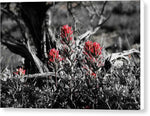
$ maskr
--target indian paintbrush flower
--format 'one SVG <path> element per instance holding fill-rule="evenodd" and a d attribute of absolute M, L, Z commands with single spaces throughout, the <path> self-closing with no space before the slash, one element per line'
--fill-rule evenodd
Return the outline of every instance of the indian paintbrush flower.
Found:
<path fill-rule="evenodd" d="M 61 37 L 63 40 L 64 41 L 70 41 L 74 38 L 72 38 L 73 30 L 72 32 L 72 27 L 67 26 L 69 25 L 64 25 L 61 29 Z"/>
<path fill-rule="evenodd" d="M 85 54 L 90 56 L 91 59 L 94 59 L 91 57 L 99 57 L 97 56 L 101 55 L 101 51 L 102 47 L 100 47 L 100 44 L 96 42 L 89 41 L 85 42 L 84 50 L 86 51 L 84 52 Z"/>
<path fill-rule="evenodd" d="M 51 49 L 48 55 L 50 63 L 51 62 L 55 62 L 55 60 L 60 60 L 59 53 L 59 51 L 54 48 L 52 49 Z"/>
<path fill-rule="evenodd" d="M 14 72 L 14 74 L 22 76 L 23 75 L 25 75 L 26 70 L 24 70 L 24 69 L 20 67 L 18 70 L 17 68 L 17 72 Z"/>

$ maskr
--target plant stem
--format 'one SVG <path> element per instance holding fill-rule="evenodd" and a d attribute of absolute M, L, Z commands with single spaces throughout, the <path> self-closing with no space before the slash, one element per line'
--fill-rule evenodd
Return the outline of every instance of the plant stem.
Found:
<path fill-rule="evenodd" d="M 57 79 L 56 68 L 55 70 L 55 76 L 56 86 L 57 88 Z"/>

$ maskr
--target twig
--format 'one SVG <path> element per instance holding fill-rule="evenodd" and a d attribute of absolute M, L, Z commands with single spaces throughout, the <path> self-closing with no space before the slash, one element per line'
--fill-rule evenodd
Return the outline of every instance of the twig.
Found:
<path fill-rule="evenodd" d="M 91 6 L 93 9 L 95 13 L 99 18 L 100 16 L 95 7 L 93 3 L 92 2 L 91 0 L 90 2 Z"/>
<path fill-rule="evenodd" d="M 100 16 L 103 15 L 103 14 L 107 1 L 105 1 L 102 8 L 100 15 Z"/>
<path fill-rule="evenodd" d="M 104 9 L 106 5 L 107 2 L 104 2 L 101 13 L 100 14 L 99 18 L 100 18 L 97 26 L 93 29 L 89 30 L 82 34 L 83 35 L 78 36 L 79 42 L 78 40 L 77 45 L 79 45 L 80 41 L 84 41 L 88 39 L 90 36 L 95 34 L 107 20 L 110 18 L 111 14 L 106 18 L 103 16 Z"/>
<path fill-rule="evenodd" d="M 67 7 L 68 11 L 71 15 L 74 21 L 74 26 L 76 32 L 77 30 L 77 23 L 79 23 L 79 21 L 76 16 L 72 13 L 72 7 L 71 3 L 67 3 Z"/>

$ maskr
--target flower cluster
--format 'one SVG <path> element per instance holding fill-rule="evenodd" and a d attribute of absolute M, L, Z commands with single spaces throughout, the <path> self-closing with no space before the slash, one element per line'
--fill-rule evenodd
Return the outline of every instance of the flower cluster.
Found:
<path fill-rule="evenodd" d="M 85 43 L 84 50 L 86 51 L 84 52 L 85 54 L 90 56 L 90 58 L 94 57 L 97 58 L 100 54 L 101 56 L 101 51 L 102 47 L 100 47 L 100 44 L 96 42 L 88 41 L 86 42 Z"/>
<path fill-rule="evenodd" d="M 52 49 L 51 49 L 48 55 L 50 63 L 51 62 L 55 62 L 57 60 L 61 60 L 61 58 L 59 56 L 59 51 L 54 48 Z"/>
<path fill-rule="evenodd" d="M 85 69 L 89 69 L 91 73 L 89 74 L 93 77 L 96 78 L 97 75 L 96 74 L 97 70 L 100 68 L 101 64 L 101 56 L 100 56 L 102 52 L 102 48 L 99 43 L 90 41 L 86 41 L 88 42 L 85 42 L 84 48 L 84 52 L 82 53 L 84 53 L 86 58 L 85 63 L 87 64 L 88 68 Z"/>
<path fill-rule="evenodd" d="M 61 38 L 62 38 L 64 42 L 71 41 L 73 39 L 72 36 L 73 33 L 72 28 L 67 25 L 64 25 L 61 29 Z"/>
<path fill-rule="evenodd" d="M 91 75 L 92 76 L 95 78 L 96 78 L 96 73 L 92 72 Z"/>
<path fill-rule="evenodd" d="M 59 51 L 54 48 L 50 50 L 49 55 L 48 53 L 49 61 L 49 62 L 54 63 L 52 62 L 62 61 L 60 60 L 63 58 L 64 60 L 63 64 L 66 65 L 70 68 L 70 69 L 74 70 L 74 67 L 73 67 L 69 67 L 73 65 L 74 62 L 78 62 L 77 61 L 76 55 L 78 54 L 74 49 L 70 43 L 70 41 L 72 41 L 73 37 L 72 39 L 73 34 L 72 27 L 67 26 L 69 25 L 63 25 L 61 29 L 61 36 L 62 40 L 61 40 L 63 47 L 62 45 L 61 54 L 61 58 L 59 56 Z M 86 64 L 82 66 L 88 71 L 88 74 L 94 78 L 96 78 L 98 69 L 99 69 L 101 65 L 102 67 L 101 62 L 101 58 L 102 48 L 99 43 L 90 41 L 86 41 L 84 47 L 84 53 L 86 58 L 82 62 Z M 68 66 L 68 62 L 69 64 L 69 66 Z M 56 65 L 58 66 L 57 68 L 60 66 Z M 55 64 L 54 66 L 56 66 Z"/>
<path fill-rule="evenodd" d="M 17 72 L 14 72 L 14 74 L 22 76 L 25 75 L 26 70 L 22 69 L 24 68 L 21 68 L 17 69 Z"/>

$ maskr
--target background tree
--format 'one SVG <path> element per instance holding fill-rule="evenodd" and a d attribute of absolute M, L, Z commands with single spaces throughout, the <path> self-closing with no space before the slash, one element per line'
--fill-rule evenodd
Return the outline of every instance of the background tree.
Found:
<path fill-rule="evenodd" d="M 6 45 L 11 51 L 15 53 L 20 55 L 25 58 L 25 68 L 31 73 L 39 72 L 41 73 L 45 72 L 49 72 L 50 67 L 47 67 L 47 54 L 49 49 L 51 48 L 55 48 L 56 46 L 56 36 L 59 36 L 53 31 L 57 29 L 56 28 L 52 26 L 52 16 L 56 16 L 52 12 L 54 8 L 52 9 L 57 3 L 52 2 L 48 3 L 43 2 L 41 3 L 34 3 L 30 2 L 32 3 L 5 3 L 1 4 L 2 29 L 1 31 L 2 35 L 2 44 Z M 73 23 L 72 25 L 76 33 L 78 33 L 77 39 L 80 41 L 80 40 L 85 41 L 85 37 L 87 40 L 89 37 L 97 32 L 101 26 L 103 24 L 107 21 L 110 16 L 110 14 L 107 18 L 103 16 L 104 9 L 107 2 L 102 2 L 102 5 L 101 12 L 98 13 L 94 7 L 93 3 L 91 2 L 69 2 L 64 4 L 69 14 L 72 18 Z M 90 20 L 94 20 L 95 17 L 99 19 L 97 25 L 91 27 L 83 32 L 79 30 L 79 28 L 78 24 L 80 24 L 81 23 L 76 15 L 75 16 L 73 10 L 81 5 L 86 9 L 87 9 L 89 14 Z M 88 6 L 93 7 L 93 11 L 88 10 Z M 6 20 L 8 21 L 6 25 Z M 7 24 L 10 23 L 9 25 Z M 34 68 L 31 67 L 36 67 Z"/>

